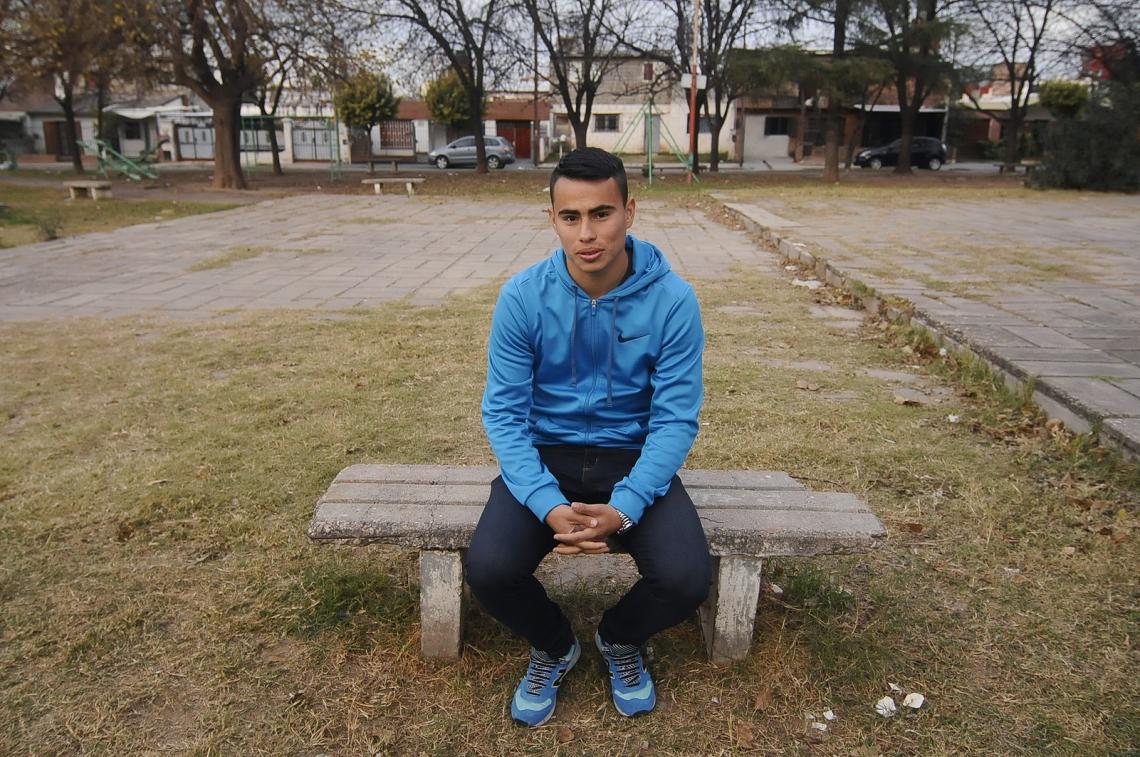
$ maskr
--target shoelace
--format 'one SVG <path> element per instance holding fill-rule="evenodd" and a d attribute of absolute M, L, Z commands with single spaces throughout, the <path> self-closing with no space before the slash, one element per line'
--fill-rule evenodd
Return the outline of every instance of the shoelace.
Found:
<path fill-rule="evenodd" d="M 549 681 L 558 662 L 541 652 L 534 649 L 531 656 L 531 668 L 528 674 L 527 693 L 532 696 L 538 696 Z"/>
<path fill-rule="evenodd" d="M 631 687 L 640 682 L 641 662 L 639 647 L 633 645 L 615 644 L 609 646 L 609 651 L 618 675 L 626 686 Z"/>

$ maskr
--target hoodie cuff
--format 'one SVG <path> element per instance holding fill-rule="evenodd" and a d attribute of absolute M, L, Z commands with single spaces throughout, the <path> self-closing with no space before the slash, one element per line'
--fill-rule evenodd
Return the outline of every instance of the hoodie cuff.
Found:
<path fill-rule="evenodd" d="M 557 486 L 551 485 L 542 488 L 534 492 L 525 504 L 541 522 L 545 523 L 545 519 L 549 512 L 559 505 L 566 504 L 568 501 Z"/>
<path fill-rule="evenodd" d="M 640 520 L 649 503 L 642 501 L 638 496 L 628 489 L 624 488 L 615 488 L 611 495 L 610 505 L 615 509 L 624 514 L 636 525 Z"/>

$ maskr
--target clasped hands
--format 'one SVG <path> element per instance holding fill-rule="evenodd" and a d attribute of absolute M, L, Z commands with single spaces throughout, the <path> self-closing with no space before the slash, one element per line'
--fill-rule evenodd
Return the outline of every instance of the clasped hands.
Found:
<path fill-rule="evenodd" d="M 560 505 L 551 510 L 546 517 L 546 522 L 554 532 L 554 538 L 561 543 L 552 551 L 562 555 L 585 554 L 601 554 L 610 551 L 606 539 L 621 528 L 621 520 L 616 510 L 610 504 L 588 504 L 575 502 L 570 505 Z"/>

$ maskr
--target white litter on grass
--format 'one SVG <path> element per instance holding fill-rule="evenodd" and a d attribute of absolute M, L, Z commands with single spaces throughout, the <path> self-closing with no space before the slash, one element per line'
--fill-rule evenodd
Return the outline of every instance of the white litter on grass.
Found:
<path fill-rule="evenodd" d="M 897 693 L 903 693 L 903 689 L 895 683 L 888 683 L 888 687 L 892 692 Z"/>
<path fill-rule="evenodd" d="M 824 711 L 823 716 L 827 721 L 833 721 L 838 718 L 832 710 L 828 709 L 828 710 Z"/>
<path fill-rule="evenodd" d="M 792 284 L 796 286 L 805 287 L 811 290 L 814 290 L 822 287 L 824 285 L 819 281 L 814 279 L 804 280 L 798 278 L 794 278 Z"/>
<path fill-rule="evenodd" d="M 779 596 L 784 593 L 783 589 L 779 586 L 771 582 L 769 585 L 770 592 L 774 595 Z"/>
<path fill-rule="evenodd" d="M 943 347 L 939 349 L 939 356 L 941 357 L 945 357 L 949 354 L 948 353 L 947 349 Z"/>
<path fill-rule="evenodd" d="M 949 423 L 954 424 L 958 423 L 960 420 L 960 416 L 955 414 L 950 414 L 945 418 Z"/>
<path fill-rule="evenodd" d="M 812 728 L 821 732 L 826 732 L 828 728 L 827 724 L 822 722 L 815 721 L 810 724 L 811 728 Z"/>
<path fill-rule="evenodd" d="M 785 270 L 790 272 L 798 270 L 798 266 L 794 265 L 786 265 L 784 268 Z"/>
<path fill-rule="evenodd" d="M 903 704 L 907 707 L 916 710 L 922 707 L 925 701 L 924 695 L 916 692 L 912 692 L 905 697 Z"/>
<path fill-rule="evenodd" d="M 893 717 L 896 713 L 897 707 L 893 699 L 889 696 L 884 696 L 874 706 L 875 712 L 881 716 L 886 718 Z"/>

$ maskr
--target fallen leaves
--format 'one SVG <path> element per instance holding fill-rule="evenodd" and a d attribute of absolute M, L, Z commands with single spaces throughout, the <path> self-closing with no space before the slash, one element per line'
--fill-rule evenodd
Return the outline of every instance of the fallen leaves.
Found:
<path fill-rule="evenodd" d="M 574 733 L 571 727 L 567 725 L 562 725 L 557 728 L 556 735 L 557 744 L 567 744 L 574 740 Z"/>
<path fill-rule="evenodd" d="M 821 389 L 821 385 L 801 379 L 796 381 L 796 388 L 812 392 L 817 392 Z"/>

